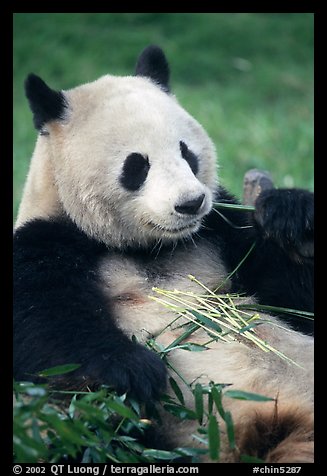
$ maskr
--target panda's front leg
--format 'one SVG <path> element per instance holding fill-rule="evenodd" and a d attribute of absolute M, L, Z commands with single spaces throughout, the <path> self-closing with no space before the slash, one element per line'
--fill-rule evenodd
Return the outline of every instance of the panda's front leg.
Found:
<path fill-rule="evenodd" d="M 311 192 L 300 189 L 270 189 L 262 192 L 257 199 L 255 203 L 254 221 L 259 233 L 264 240 L 271 240 L 277 244 L 294 260 L 298 262 L 302 262 L 307 258 L 313 258 L 314 254 L 314 196 Z"/>
<path fill-rule="evenodd" d="M 240 272 L 247 291 L 255 295 L 260 303 L 268 305 L 313 312 L 314 304 L 313 286 L 314 276 L 314 196 L 311 192 L 300 189 L 273 189 L 262 192 L 256 200 L 252 223 L 254 232 L 253 238 L 256 242 L 254 250 Z M 312 322 L 301 318 L 285 318 L 295 329 L 311 333 L 313 329 Z"/>

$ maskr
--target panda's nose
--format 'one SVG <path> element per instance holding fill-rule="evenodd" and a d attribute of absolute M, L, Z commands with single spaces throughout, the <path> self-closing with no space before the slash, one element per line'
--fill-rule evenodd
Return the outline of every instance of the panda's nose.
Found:
<path fill-rule="evenodd" d="M 179 213 L 184 214 L 194 215 L 197 213 L 201 206 L 204 200 L 205 196 L 205 194 L 201 194 L 200 196 L 196 198 L 185 202 L 175 206 L 175 210 Z"/>

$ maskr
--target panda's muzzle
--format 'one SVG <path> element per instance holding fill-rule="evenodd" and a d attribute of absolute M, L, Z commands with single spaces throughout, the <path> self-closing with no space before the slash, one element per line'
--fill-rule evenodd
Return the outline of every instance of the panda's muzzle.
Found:
<path fill-rule="evenodd" d="M 175 205 L 175 211 L 181 214 L 186 215 L 184 214 L 191 215 L 196 215 L 199 211 L 204 201 L 205 195 L 204 193 L 194 199 L 190 200 L 189 200 L 177 205 Z"/>
<path fill-rule="evenodd" d="M 194 198 L 188 200 L 180 201 L 175 205 L 173 205 L 173 209 L 169 212 L 169 216 L 164 217 L 164 215 L 158 216 L 158 220 L 151 219 L 145 224 L 151 228 L 157 237 L 174 238 L 177 236 L 187 236 L 197 231 L 201 225 L 203 216 L 207 213 L 207 209 L 205 197 L 205 193 L 202 193 Z"/>

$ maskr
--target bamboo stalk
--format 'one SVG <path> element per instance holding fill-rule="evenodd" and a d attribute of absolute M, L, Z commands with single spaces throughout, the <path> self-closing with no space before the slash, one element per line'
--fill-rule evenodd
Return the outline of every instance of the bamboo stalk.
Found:
<path fill-rule="evenodd" d="M 258 313 L 252 314 L 239 308 L 243 304 L 235 303 L 233 299 L 242 300 L 241 296 L 235 293 L 223 295 L 215 293 L 193 276 L 189 275 L 189 279 L 198 284 L 207 293 L 197 294 L 190 291 L 168 290 L 156 288 L 152 290 L 163 297 L 149 296 L 149 297 L 179 315 L 172 322 L 165 326 L 164 330 L 179 319 L 183 318 L 193 323 L 194 327 L 175 339 L 173 343 L 166 347 L 165 351 L 169 351 L 170 347 L 173 348 L 178 341 L 179 345 L 185 338 L 190 336 L 200 328 L 208 333 L 215 340 L 221 340 L 227 343 L 239 341 L 236 337 L 241 335 L 248 341 L 255 345 L 261 350 L 265 352 L 272 352 L 281 358 L 299 367 L 297 363 L 259 337 L 255 332 L 255 328 L 245 330 L 244 332 L 241 331 L 256 319 L 258 325 L 264 322 L 274 325 L 274 323 L 266 320 L 262 320 Z M 227 330 L 226 332 L 219 332 L 199 320 L 194 313 L 207 319 L 216 324 L 219 328 Z"/>

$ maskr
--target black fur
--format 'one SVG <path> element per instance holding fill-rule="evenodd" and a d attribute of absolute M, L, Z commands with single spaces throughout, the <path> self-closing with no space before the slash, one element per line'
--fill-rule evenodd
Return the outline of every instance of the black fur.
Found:
<path fill-rule="evenodd" d="M 142 186 L 146 179 L 150 166 L 148 158 L 138 153 L 131 153 L 125 160 L 123 167 L 122 173 L 120 176 L 120 182 L 123 187 L 130 191 L 136 191 Z"/>
<path fill-rule="evenodd" d="M 198 159 L 196 155 L 191 151 L 183 141 L 180 141 L 180 148 L 182 156 L 188 163 L 194 175 L 198 174 Z"/>
<path fill-rule="evenodd" d="M 169 66 L 166 58 L 161 48 L 155 45 L 151 45 L 146 48 L 142 52 L 139 57 L 135 69 L 135 75 L 139 76 L 143 76 L 147 77 L 151 79 L 157 84 L 166 92 L 170 92 L 169 81 L 170 75 Z"/>
<path fill-rule="evenodd" d="M 233 277 L 234 288 L 238 291 L 243 291 L 251 295 L 255 295 L 259 303 L 263 304 L 313 312 L 314 306 L 313 284 L 314 280 L 314 264 L 312 256 L 303 255 L 302 250 L 313 247 L 314 198 L 312 193 L 300 189 L 284 190 L 273 189 L 261 194 L 257 201 L 255 213 L 225 209 L 219 211 L 223 217 L 213 211 L 207 216 L 204 223 L 205 227 L 200 233 L 200 238 L 204 237 L 217 243 L 228 269 L 232 271 L 246 254 L 252 244 L 256 243 L 254 249 Z M 308 333 L 313 333 L 313 326 L 312 321 L 292 316 L 280 315 L 295 329 Z M 215 201 L 226 203 L 237 203 L 236 199 L 225 190 L 220 188 Z M 239 228 L 248 226 L 252 228 Z"/>
<path fill-rule="evenodd" d="M 39 77 L 33 74 L 29 74 L 25 81 L 25 92 L 29 101 L 30 107 L 33 113 L 33 117 L 35 128 L 40 131 L 46 123 L 50 121 L 63 119 L 67 105 L 64 93 L 55 91 L 48 87 L 44 81 Z"/>
<path fill-rule="evenodd" d="M 20 228 L 14 236 L 14 377 L 19 380 L 24 379 L 37 381 L 36 374 L 45 368 L 63 364 L 74 363 L 81 364 L 80 368 L 65 377 L 63 385 L 67 387 L 76 388 L 88 386 L 94 388 L 102 384 L 110 385 L 120 393 L 129 392 L 141 401 L 150 401 L 159 397 L 166 385 L 166 370 L 164 364 L 157 355 L 139 344 L 133 342 L 116 326 L 113 316 L 97 286 L 98 277 L 96 272 L 98 260 L 106 250 L 103 246 L 88 238 L 71 223 L 63 221 L 49 221 L 35 220 Z M 53 383 L 60 387 L 62 381 L 57 378 Z"/>

